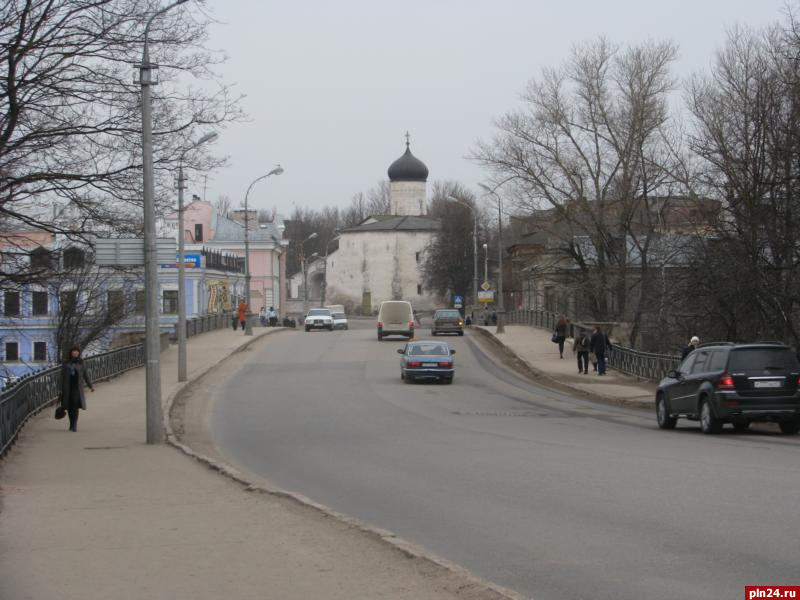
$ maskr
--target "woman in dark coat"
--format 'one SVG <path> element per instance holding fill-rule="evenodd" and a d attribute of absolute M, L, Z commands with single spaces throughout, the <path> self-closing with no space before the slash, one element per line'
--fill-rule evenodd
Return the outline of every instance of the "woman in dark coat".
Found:
<path fill-rule="evenodd" d="M 77 425 L 79 410 L 86 409 L 86 404 L 83 387 L 83 381 L 93 393 L 94 388 L 81 357 L 81 350 L 76 346 L 71 348 L 67 360 L 62 366 L 62 381 L 61 406 L 66 410 L 69 417 L 69 429 L 73 432 L 77 431 Z"/>
<path fill-rule="evenodd" d="M 561 315 L 561 316 L 557 323 L 556 323 L 554 332 L 556 335 L 560 356 L 563 360 L 563 355 L 564 345 L 567 334 L 567 332 L 569 321 L 565 315 Z"/>

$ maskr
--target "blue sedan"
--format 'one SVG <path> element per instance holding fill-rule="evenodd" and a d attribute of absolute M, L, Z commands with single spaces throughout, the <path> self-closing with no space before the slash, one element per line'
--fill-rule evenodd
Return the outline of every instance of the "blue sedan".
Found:
<path fill-rule="evenodd" d="M 396 350 L 401 356 L 400 367 L 401 377 L 407 384 L 419 379 L 437 379 L 449 384 L 453 382 L 454 372 L 454 358 L 455 350 L 450 348 L 447 343 L 436 341 L 417 341 L 407 343 L 404 348 Z"/>

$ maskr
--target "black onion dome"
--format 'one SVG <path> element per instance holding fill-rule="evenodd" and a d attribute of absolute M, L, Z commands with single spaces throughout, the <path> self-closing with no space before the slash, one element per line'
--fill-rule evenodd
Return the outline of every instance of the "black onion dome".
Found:
<path fill-rule="evenodd" d="M 417 181 L 426 182 L 429 172 L 425 164 L 414 156 L 410 150 L 408 141 L 405 153 L 398 159 L 391 164 L 388 170 L 388 174 L 390 181 Z"/>

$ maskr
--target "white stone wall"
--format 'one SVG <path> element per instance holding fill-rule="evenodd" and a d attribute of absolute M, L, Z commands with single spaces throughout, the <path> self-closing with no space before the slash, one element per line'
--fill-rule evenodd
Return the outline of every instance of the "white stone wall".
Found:
<path fill-rule="evenodd" d="M 397 215 L 427 215 L 426 190 L 426 182 L 421 182 L 398 181 L 390 183 L 390 214 Z"/>
<path fill-rule="evenodd" d="M 393 299 L 393 288 L 397 289 L 402 299 L 410 302 L 418 310 L 429 310 L 438 307 L 438 299 L 423 288 L 419 295 L 417 286 L 422 284 L 421 268 L 425 250 L 432 237 L 432 232 L 411 232 L 378 231 L 342 233 L 339 249 L 328 257 L 328 286 L 327 303 L 350 304 L 357 307 L 361 306 L 364 291 L 371 292 L 373 310 L 377 309 L 382 301 Z"/>

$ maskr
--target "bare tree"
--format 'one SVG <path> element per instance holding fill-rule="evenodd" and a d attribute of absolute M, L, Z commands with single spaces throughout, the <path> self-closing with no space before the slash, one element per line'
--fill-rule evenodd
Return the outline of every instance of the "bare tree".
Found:
<path fill-rule="evenodd" d="M 689 145 L 700 161 L 695 167 L 693 182 L 698 193 L 717 198 L 722 208 L 713 224 L 712 232 L 696 258 L 697 268 L 688 283 L 697 292 L 705 329 L 727 339 L 778 339 L 796 343 L 800 342 L 799 310 L 800 294 L 800 89 L 800 28 L 790 12 L 787 22 L 762 31 L 735 29 L 730 34 L 726 45 L 719 53 L 709 75 L 694 77 L 687 98 L 696 126 Z"/>
<path fill-rule="evenodd" d="M 434 182 L 428 212 L 429 216 L 439 219 L 440 224 L 424 255 L 422 266 L 425 287 L 434 291 L 443 298 L 453 295 L 460 295 L 470 298 L 472 293 L 474 255 L 473 251 L 472 234 L 474 225 L 473 214 L 467 206 L 471 206 L 480 216 L 481 212 L 477 206 L 474 194 L 461 184 L 456 182 Z M 482 217 L 479 221 L 479 248 L 486 238 L 484 231 L 480 228 Z M 456 198 L 466 206 L 449 199 Z"/>
<path fill-rule="evenodd" d="M 4 75 L 0 91 L 0 218 L 46 231 L 77 236 L 103 225 L 129 233 L 141 232 L 141 125 L 140 88 L 134 81 L 134 65 L 141 62 L 144 26 L 157 7 L 150 0 L 9 0 L 0 7 L 0 61 Z M 172 204 L 174 172 L 177 161 L 203 126 L 219 127 L 241 116 L 237 101 L 214 75 L 213 66 L 222 59 L 202 48 L 210 21 L 192 4 L 186 4 L 154 20 L 150 32 L 151 61 L 159 63 L 160 82 L 154 89 L 154 134 L 157 201 L 162 208 Z M 204 147 L 184 154 L 184 167 L 207 168 L 219 162 L 203 154 Z M 57 202 L 75 209 L 68 225 L 53 220 L 50 212 L 41 209 Z M 187 78 L 204 79 L 202 86 L 187 85 Z"/>
<path fill-rule="evenodd" d="M 229 195 L 220 195 L 217 200 L 214 204 L 217 214 L 223 216 L 227 216 L 230 211 L 232 207 L 232 201 Z"/>
<path fill-rule="evenodd" d="M 498 132 L 492 141 L 479 143 L 472 156 L 491 171 L 496 182 L 510 187 L 519 207 L 532 214 L 543 209 L 552 209 L 552 235 L 560 241 L 560 251 L 567 263 L 578 268 L 582 276 L 569 291 L 586 297 L 593 317 L 606 320 L 632 320 L 635 330 L 649 301 L 650 246 L 659 226 L 661 204 L 652 203 L 655 195 L 670 196 L 671 188 L 669 147 L 663 140 L 669 121 L 667 98 L 674 86 L 670 68 L 677 51 L 673 42 L 651 42 L 621 50 L 602 39 L 573 49 L 572 57 L 562 68 L 545 70 L 539 80 L 532 80 L 524 97 L 526 109 L 501 116 L 496 125 Z M 640 273 L 632 278 L 632 269 Z"/>
<path fill-rule="evenodd" d="M 369 216 L 376 215 L 385 215 L 390 213 L 390 183 L 386 180 L 382 180 L 366 192 L 359 192 L 353 196 L 350 204 L 342 213 L 342 227 L 351 227 L 357 225 Z"/>

